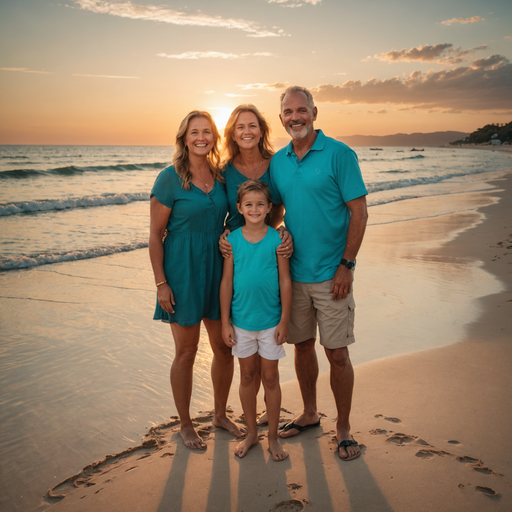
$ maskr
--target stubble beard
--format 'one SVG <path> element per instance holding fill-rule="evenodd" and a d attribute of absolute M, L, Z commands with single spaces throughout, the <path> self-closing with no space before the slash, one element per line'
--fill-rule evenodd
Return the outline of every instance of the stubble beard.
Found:
<path fill-rule="evenodd" d="M 287 127 L 287 132 L 291 137 L 294 140 L 298 141 L 302 140 L 308 136 L 311 130 L 311 126 L 305 125 L 301 131 L 299 132 L 295 132 L 291 127 Z"/>

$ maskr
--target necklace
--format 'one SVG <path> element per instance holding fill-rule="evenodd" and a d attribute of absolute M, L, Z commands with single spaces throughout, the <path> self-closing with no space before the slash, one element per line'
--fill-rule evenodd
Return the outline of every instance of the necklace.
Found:
<path fill-rule="evenodd" d="M 260 176 L 260 171 L 264 161 L 263 158 L 260 163 L 256 168 L 251 171 L 250 172 L 248 168 L 243 161 L 240 162 L 247 170 L 245 174 L 246 177 L 250 179 L 257 179 L 262 176 Z"/>
<path fill-rule="evenodd" d="M 205 178 L 204 174 L 203 176 L 202 176 L 197 173 L 192 172 L 193 180 L 194 184 L 207 193 L 208 193 L 212 185 L 209 184 L 207 180 L 212 179 L 212 175 L 210 170 L 208 170 L 208 178 Z"/>

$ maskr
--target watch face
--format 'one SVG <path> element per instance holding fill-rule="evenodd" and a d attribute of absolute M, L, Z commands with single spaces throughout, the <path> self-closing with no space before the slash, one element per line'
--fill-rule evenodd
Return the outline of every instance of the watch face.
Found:
<path fill-rule="evenodd" d="M 355 262 L 349 261 L 344 258 L 341 260 L 341 264 L 345 266 L 349 269 L 351 269 L 355 267 Z"/>

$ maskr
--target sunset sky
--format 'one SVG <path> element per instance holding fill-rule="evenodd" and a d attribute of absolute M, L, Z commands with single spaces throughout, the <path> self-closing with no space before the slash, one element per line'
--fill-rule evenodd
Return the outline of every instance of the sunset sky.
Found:
<path fill-rule="evenodd" d="M 133 0 L 0 0 L 0 144 L 113 144 L 172 145 L 180 121 L 192 108 L 207 109 L 223 125 L 226 116 L 238 103 L 254 103 L 269 118 L 275 140 L 287 137 L 279 121 L 279 95 L 287 85 L 302 85 L 312 89 L 319 112 L 316 126 L 332 137 L 357 134 L 372 135 L 453 130 L 470 132 L 487 123 L 502 123 L 512 121 L 512 2 L 508 0 L 381 0 L 352 2 L 337 0 Z"/>

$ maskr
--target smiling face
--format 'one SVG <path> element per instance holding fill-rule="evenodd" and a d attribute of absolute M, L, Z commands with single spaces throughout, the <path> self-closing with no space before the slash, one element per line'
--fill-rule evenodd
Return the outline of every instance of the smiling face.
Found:
<path fill-rule="evenodd" d="M 214 145 L 214 137 L 212 127 L 208 119 L 197 116 L 190 120 L 184 141 L 188 149 L 190 155 L 204 157 L 210 152 Z"/>
<path fill-rule="evenodd" d="M 237 203 L 237 208 L 241 215 L 245 218 L 246 224 L 263 224 L 268 213 L 270 212 L 272 205 L 268 200 L 263 192 L 257 191 L 249 191 L 244 194 L 240 203 Z"/>
<path fill-rule="evenodd" d="M 256 115 L 252 112 L 241 112 L 239 115 L 234 127 L 234 131 L 232 135 L 233 140 L 237 143 L 240 149 L 250 149 L 258 145 L 262 136 L 262 132 Z"/>
<path fill-rule="evenodd" d="M 306 95 L 302 92 L 298 91 L 288 93 L 283 100 L 280 117 L 282 123 L 285 129 L 294 141 L 299 141 L 305 139 L 314 132 L 314 122 L 317 116 L 317 107 L 312 108 L 308 102 Z"/>

